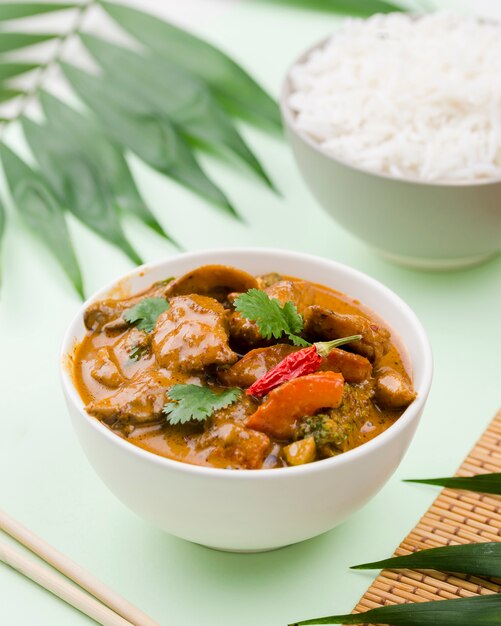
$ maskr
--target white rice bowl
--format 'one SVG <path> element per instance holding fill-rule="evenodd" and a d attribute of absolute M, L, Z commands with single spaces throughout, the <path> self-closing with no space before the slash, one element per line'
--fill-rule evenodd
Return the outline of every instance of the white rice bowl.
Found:
<path fill-rule="evenodd" d="M 428 181 L 477 181 L 501 179 L 501 26 L 497 23 L 482 21 L 474 17 L 447 12 L 437 12 L 418 17 L 397 13 L 374 16 L 366 20 L 349 18 L 324 46 L 312 52 L 306 61 L 293 67 L 290 72 L 291 92 L 287 103 L 295 114 L 294 124 L 297 130 L 307 135 L 332 156 L 369 170 L 401 178 Z"/>

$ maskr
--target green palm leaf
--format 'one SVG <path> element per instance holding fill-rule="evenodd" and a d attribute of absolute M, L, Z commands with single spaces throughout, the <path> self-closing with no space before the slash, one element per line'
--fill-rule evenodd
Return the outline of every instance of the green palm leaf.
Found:
<path fill-rule="evenodd" d="M 501 594 L 492 594 L 473 597 L 427 602 L 390 605 L 374 609 L 358 614 L 336 615 L 297 622 L 288 626 L 304 626 L 318 624 L 386 624 L 394 626 L 492 626 L 501 624 Z"/>
<path fill-rule="evenodd" d="M 0 81 L 4 81 L 11 78 L 16 77 L 23 74 L 33 70 L 37 69 L 41 66 L 36 63 L 12 63 L 2 62 L 0 65 Z"/>
<path fill-rule="evenodd" d="M 41 3 L 37 2 L 33 3 L 17 2 L 8 2 L 0 4 L 0 21 L 10 20 L 33 16 L 46 13 L 59 11 L 77 7 L 80 5 L 73 3 Z"/>
<path fill-rule="evenodd" d="M 126 160 L 117 145 L 106 137 L 94 123 L 83 115 L 50 94 L 46 92 L 40 92 L 40 99 L 44 113 L 52 132 L 64 135 L 65 139 L 76 150 L 81 150 L 96 165 L 108 187 L 108 192 L 112 198 L 115 206 L 121 210 L 136 216 L 155 231 L 175 243 L 171 237 L 167 235 L 147 206 L 141 196 L 136 186 Z"/>
<path fill-rule="evenodd" d="M 27 118 L 22 118 L 23 131 L 46 179 L 50 184 L 61 204 L 75 215 L 79 220 L 105 239 L 120 248 L 134 263 L 141 264 L 142 260 L 126 238 L 120 223 L 118 214 L 106 179 L 96 163 L 83 152 L 73 147 L 67 140 L 64 134 L 58 134 L 46 125 L 42 126 Z"/>
<path fill-rule="evenodd" d="M 65 220 L 63 210 L 42 177 L 28 166 L 13 152 L 5 144 L 0 144 L 0 154 L 5 173 L 14 203 L 22 217 L 29 227 L 41 238 L 58 261 L 80 296 L 84 298 L 82 275 L 73 248 Z"/>
<path fill-rule="evenodd" d="M 121 96 L 108 88 L 105 80 L 82 71 L 66 63 L 60 63 L 65 75 L 76 92 L 101 120 L 103 127 L 114 139 L 134 152 L 143 160 L 154 168 L 221 206 L 234 215 L 235 211 L 223 193 L 206 175 L 197 162 L 185 140 L 168 120 L 154 114 L 135 114 L 123 108 Z"/>
<path fill-rule="evenodd" d="M 0 254 L 1 256 L 2 248 L 2 242 L 6 224 L 6 214 L 3 202 L 0 201 Z M 2 274 L 2 269 L 3 267 L 1 261 L 0 264 L 0 282 L 1 284 Z"/>
<path fill-rule="evenodd" d="M 404 481 L 404 482 L 442 486 L 447 488 L 473 491 L 482 493 L 486 493 L 496 495 L 501 495 L 501 473 L 490 473 L 469 477 L 449 477 L 429 479 L 417 479 Z"/>
<path fill-rule="evenodd" d="M 403 5 L 398 4 L 384 0 L 272 0 L 278 4 L 288 4 L 298 8 L 351 15 L 363 17 L 367 17 L 377 13 L 382 13 L 399 12 L 407 10 Z"/>
<path fill-rule="evenodd" d="M 229 57 L 217 48 L 193 35 L 165 21 L 132 8 L 109 2 L 100 2 L 105 10 L 126 30 L 147 47 L 155 51 L 164 58 L 181 67 L 209 84 L 218 100 L 240 114 L 270 122 L 277 127 L 281 125 L 280 116 L 276 102 L 266 93 L 250 75 Z"/>
<path fill-rule="evenodd" d="M 0 87 L 0 103 L 3 102 L 7 101 L 24 94 L 22 90 L 7 88 Z"/>
<path fill-rule="evenodd" d="M 41 33 L 39 34 L 29 33 L 0 32 L 0 53 L 4 53 L 42 43 L 59 37 L 59 34 Z"/>
<path fill-rule="evenodd" d="M 123 102 L 134 109 L 140 108 L 145 112 L 156 112 L 160 115 L 166 115 L 187 137 L 212 145 L 221 145 L 230 150 L 248 164 L 267 185 L 274 187 L 262 166 L 240 136 L 229 117 L 214 99 L 210 91 L 202 81 L 181 68 L 166 60 L 153 55 L 146 57 L 93 36 L 82 34 L 81 39 L 87 48 L 106 72 L 105 81 L 123 92 Z M 121 71 L 126 66 L 127 72 Z"/>
<path fill-rule="evenodd" d="M 453 545 L 423 550 L 407 555 L 395 557 L 375 562 L 358 565 L 351 568 L 357 570 L 380 569 L 430 569 L 447 572 L 461 573 L 482 576 L 497 577 L 501 578 L 501 543 L 489 542 L 459 545 Z"/>

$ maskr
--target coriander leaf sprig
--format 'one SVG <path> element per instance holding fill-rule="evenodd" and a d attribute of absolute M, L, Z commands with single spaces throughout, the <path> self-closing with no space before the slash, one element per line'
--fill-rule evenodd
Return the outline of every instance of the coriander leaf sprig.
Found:
<path fill-rule="evenodd" d="M 311 345 L 298 335 L 302 332 L 304 325 L 303 319 L 292 301 L 288 301 L 282 306 L 278 300 L 270 297 L 264 291 L 253 288 L 238 297 L 234 304 L 236 311 L 245 318 L 256 323 L 263 338 L 268 339 L 274 338 L 279 339 L 285 335 L 296 345 L 305 347 Z"/>
<path fill-rule="evenodd" d="M 143 330 L 149 333 L 151 333 L 154 329 L 156 321 L 160 314 L 167 310 L 169 308 L 169 304 L 164 298 L 158 297 L 149 297 L 143 299 L 137 304 L 126 310 L 123 314 L 123 318 L 129 323 L 136 326 L 139 330 Z"/>
<path fill-rule="evenodd" d="M 193 420 L 201 422 L 212 416 L 215 411 L 225 408 L 233 403 L 240 397 L 242 390 L 238 388 L 230 388 L 225 390 L 220 393 L 215 392 L 209 388 L 193 384 L 177 384 L 170 388 L 168 395 L 169 399 L 173 401 L 165 404 L 163 408 L 163 412 L 166 416 L 167 421 L 171 424 L 183 424 Z"/>

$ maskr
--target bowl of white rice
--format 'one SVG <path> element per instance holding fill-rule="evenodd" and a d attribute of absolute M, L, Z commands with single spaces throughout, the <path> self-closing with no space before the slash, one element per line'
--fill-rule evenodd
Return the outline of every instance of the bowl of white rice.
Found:
<path fill-rule="evenodd" d="M 339 223 L 383 255 L 402 264 L 427 269 L 454 269 L 479 263 L 501 252 L 501 24 L 449 12 L 439 12 L 419 16 L 397 13 L 374 16 L 368 19 L 348 19 L 330 38 L 308 50 L 289 69 L 282 89 L 281 108 L 287 134 L 300 170 L 315 197 Z"/>

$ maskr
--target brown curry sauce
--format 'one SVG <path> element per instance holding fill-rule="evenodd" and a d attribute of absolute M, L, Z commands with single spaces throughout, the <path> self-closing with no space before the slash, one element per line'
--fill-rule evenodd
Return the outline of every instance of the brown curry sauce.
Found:
<path fill-rule="evenodd" d="M 204 266 L 172 282 L 158 283 L 134 297 L 107 300 L 91 305 L 84 316 L 88 332 L 75 351 L 73 372 L 75 384 L 88 412 L 129 442 L 153 453 L 179 461 L 220 468 L 249 469 L 280 467 L 333 456 L 369 441 L 391 426 L 415 397 L 408 362 L 403 351 L 382 321 L 360 303 L 337 291 L 304 280 L 272 274 L 255 278 L 239 270 L 222 266 Z M 370 361 L 370 375 L 363 381 L 345 382 L 342 406 L 327 413 L 321 430 L 318 416 L 305 416 L 295 427 L 295 438 L 287 441 L 276 440 L 261 432 L 246 428 L 245 423 L 263 400 L 242 394 L 239 400 L 201 423 L 190 423 L 174 426 L 167 423 L 162 407 L 168 401 L 167 392 L 172 385 L 186 383 L 208 385 L 217 390 L 227 386 L 244 388 L 296 348 L 287 347 L 288 340 L 263 341 L 254 323 L 242 319 L 232 308 L 235 295 L 252 287 L 259 287 L 283 303 L 292 299 L 305 320 L 305 337 L 310 341 L 321 341 L 356 333 L 339 331 L 362 326 L 364 341 L 342 347 L 349 353 L 358 353 L 357 360 Z M 146 333 L 125 322 L 122 313 L 145 297 L 164 297 L 170 301 L 170 309 L 159 317 L 153 333 Z M 131 349 L 140 346 L 137 360 L 130 359 Z M 305 456 L 296 452 L 299 446 L 309 449 Z M 326 365 L 324 369 L 340 370 Z"/>

